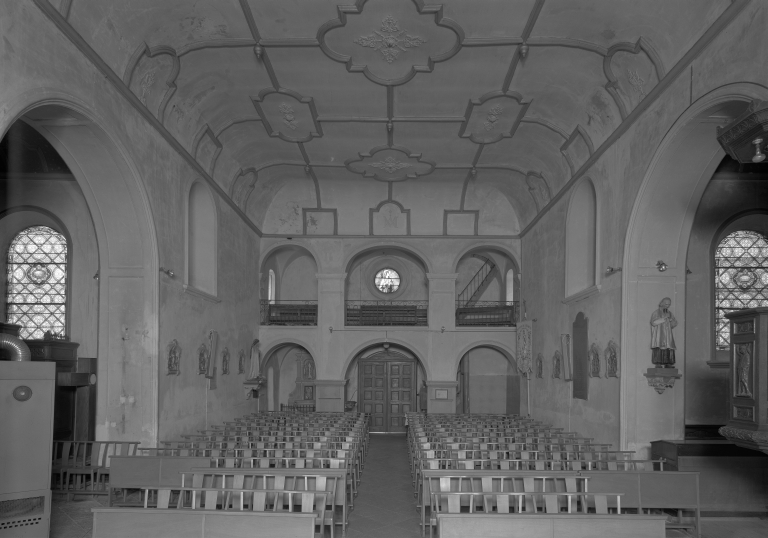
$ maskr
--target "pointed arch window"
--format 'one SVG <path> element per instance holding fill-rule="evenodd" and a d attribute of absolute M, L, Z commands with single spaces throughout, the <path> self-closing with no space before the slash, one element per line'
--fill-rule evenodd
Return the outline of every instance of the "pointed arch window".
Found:
<path fill-rule="evenodd" d="M 729 322 L 725 314 L 738 309 L 764 307 L 768 306 L 768 238 L 758 232 L 742 230 L 727 235 L 718 245 L 715 252 L 715 328 L 716 350 L 729 350 L 730 338 Z"/>
<path fill-rule="evenodd" d="M 276 300 L 276 278 L 274 270 L 270 269 L 269 271 L 268 288 L 268 298 L 269 304 L 275 304 Z"/>
<path fill-rule="evenodd" d="M 597 261 L 597 209 L 596 194 L 594 186 L 590 180 L 586 178 L 574 191 L 567 214 L 565 236 L 566 250 L 565 293 L 569 297 L 598 285 L 596 274 Z"/>
<path fill-rule="evenodd" d="M 21 325 L 20 337 L 24 339 L 42 339 L 47 331 L 59 335 L 64 335 L 66 331 L 67 297 L 67 263 L 68 245 L 64 235 L 47 226 L 33 226 L 21 231 L 13 239 L 7 252 L 7 280 L 6 319 L 8 323 Z"/>

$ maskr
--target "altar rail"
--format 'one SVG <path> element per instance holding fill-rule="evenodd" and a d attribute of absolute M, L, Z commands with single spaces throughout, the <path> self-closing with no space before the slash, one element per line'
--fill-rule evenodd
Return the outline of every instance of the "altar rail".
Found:
<path fill-rule="evenodd" d="M 345 305 L 345 326 L 428 326 L 428 301 L 374 301 L 346 300 Z"/>

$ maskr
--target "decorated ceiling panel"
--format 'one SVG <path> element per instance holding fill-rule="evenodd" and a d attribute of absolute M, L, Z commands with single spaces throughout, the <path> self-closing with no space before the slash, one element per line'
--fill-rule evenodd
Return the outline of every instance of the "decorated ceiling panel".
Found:
<path fill-rule="evenodd" d="M 410 233 L 515 234 L 543 209 L 638 106 L 647 106 L 653 90 L 730 5 L 729 0 L 646 0 L 637 3 L 606 0 L 453 0 L 431 3 L 419 0 L 140 0 L 70 0 L 57 6 L 66 20 L 103 59 L 146 108 L 265 233 L 368 233 L 360 219 L 393 208 L 408 215 Z"/>

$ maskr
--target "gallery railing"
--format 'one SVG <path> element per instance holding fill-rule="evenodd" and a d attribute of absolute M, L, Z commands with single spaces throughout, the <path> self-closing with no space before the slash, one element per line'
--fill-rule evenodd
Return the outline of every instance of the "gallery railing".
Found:
<path fill-rule="evenodd" d="M 317 325 L 318 304 L 318 300 L 282 300 L 271 302 L 267 300 L 261 300 L 261 325 L 288 326 L 308 326 Z"/>
<path fill-rule="evenodd" d="M 346 308 L 345 325 L 350 326 L 428 326 L 428 301 L 373 301 L 345 300 Z"/>
<path fill-rule="evenodd" d="M 315 404 L 281 404 L 280 407 L 281 412 L 307 413 L 311 413 L 315 412 Z"/>
<path fill-rule="evenodd" d="M 468 304 L 464 301 L 457 301 L 456 306 L 456 326 L 463 326 L 489 327 L 506 326 L 515 326 L 519 317 L 519 302 L 515 301 L 481 301 L 473 302 Z"/>

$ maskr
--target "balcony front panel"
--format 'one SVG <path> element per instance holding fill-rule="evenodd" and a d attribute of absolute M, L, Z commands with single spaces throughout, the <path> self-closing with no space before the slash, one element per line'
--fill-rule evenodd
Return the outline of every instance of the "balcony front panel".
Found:
<path fill-rule="evenodd" d="M 475 302 L 457 301 L 456 306 L 456 327 L 509 327 L 516 326 L 519 316 L 519 302 L 515 301 L 479 301 Z"/>
<path fill-rule="evenodd" d="M 345 326 L 428 326 L 428 301 L 372 301 L 346 300 Z"/>
<path fill-rule="evenodd" d="M 318 315 L 318 300 L 273 301 L 261 300 L 261 325 L 284 326 L 316 326 Z"/>

